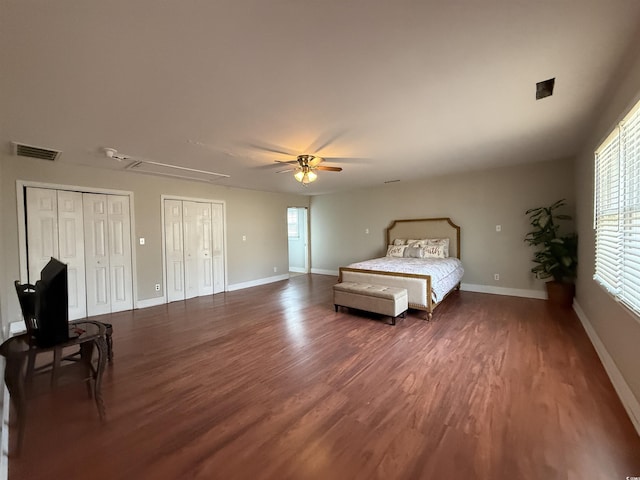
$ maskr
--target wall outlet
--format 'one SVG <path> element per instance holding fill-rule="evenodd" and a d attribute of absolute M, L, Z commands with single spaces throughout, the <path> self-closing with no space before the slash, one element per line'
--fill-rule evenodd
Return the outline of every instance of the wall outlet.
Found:
<path fill-rule="evenodd" d="M 496 232 L 501 232 L 501 225 L 496 225 Z"/>
<path fill-rule="evenodd" d="M 369 234 L 370 232 L 368 228 L 365 229 L 365 234 Z"/>
<path fill-rule="evenodd" d="M 155 284 L 155 291 L 160 291 L 160 284 Z"/>
<path fill-rule="evenodd" d="M 495 273 L 497 274 L 494 274 L 494 279 L 495 281 L 499 281 L 500 277 L 499 279 L 499 274 Z"/>
<path fill-rule="evenodd" d="M 274 273 L 277 273 L 277 268 L 275 265 L 273 268 Z"/>

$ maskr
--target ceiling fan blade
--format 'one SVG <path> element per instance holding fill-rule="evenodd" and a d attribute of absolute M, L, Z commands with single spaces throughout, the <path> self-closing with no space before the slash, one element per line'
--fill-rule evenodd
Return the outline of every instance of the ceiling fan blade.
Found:
<path fill-rule="evenodd" d="M 342 171 L 342 168 L 340 167 L 322 166 L 318 166 L 313 169 L 327 171 L 339 172 Z"/>
<path fill-rule="evenodd" d="M 319 135 L 316 139 L 305 151 L 316 153 L 321 151 L 333 143 L 342 136 L 348 131 L 344 129 L 336 130 Z"/>
<path fill-rule="evenodd" d="M 314 158 L 310 161 L 308 163 L 309 166 L 312 167 L 316 167 L 325 160 L 323 157 L 314 156 Z"/>
<path fill-rule="evenodd" d="M 367 158 L 359 157 L 323 157 L 325 161 L 333 163 L 360 163 L 364 164 L 371 163 L 371 159 Z"/>
<path fill-rule="evenodd" d="M 290 156 L 298 156 L 295 152 L 284 147 L 278 145 L 261 142 L 260 143 L 256 142 L 248 143 L 248 146 L 254 149 L 263 151 L 285 155 Z"/>
<path fill-rule="evenodd" d="M 298 160 L 294 160 L 286 161 L 275 160 L 275 163 L 286 164 L 297 164 L 299 163 Z"/>
<path fill-rule="evenodd" d="M 277 173 L 284 173 L 293 172 L 299 169 L 294 168 L 291 168 L 289 169 L 281 170 L 274 172 Z"/>

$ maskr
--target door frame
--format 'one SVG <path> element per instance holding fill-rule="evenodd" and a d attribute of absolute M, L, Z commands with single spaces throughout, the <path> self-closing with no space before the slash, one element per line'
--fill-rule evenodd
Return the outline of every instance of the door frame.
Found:
<path fill-rule="evenodd" d="M 305 235 L 304 256 L 304 272 L 299 272 L 307 274 L 310 273 L 310 232 L 309 211 L 309 207 L 292 206 L 287 207 L 287 213 L 289 209 L 296 209 L 299 213 L 298 217 L 300 220 L 300 211 L 303 210 L 304 212 L 303 216 L 304 220 L 304 224 L 303 229 Z M 287 247 L 290 241 L 287 238 Z M 288 267 L 291 272 L 290 265 L 289 267 Z"/>
<path fill-rule="evenodd" d="M 158 298 L 163 298 L 163 303 L 168 303 L 167 284 L 166 244 L 164 200 L 172 200 L 222 204 L 223 214 L 223 247 L 224 281 L 223 292 L 227 291 L 228 282 L 227 253 L 227 224 L 226 201 L 217 199 L 197 198 L 166 194 L 161 194 L 160 199 L 161 223 L 161 249 L 163 273 L 163 296 Z"/>
<path fill-rule="evenodd" d="M 24 221 L 26 217 L 25 204 L 25 187 L 43 188 L 56 190 L 77 191 L 75 192 L 128 196 L 130 212 L 129 213 L 131 230 L 130 232 L 131 252 L 132 274 L 132 292 L 133 308 L 138 308 L 137 279 L 137 267 L 135 241 L 135 224 L 134 193 L 130 191 L 71 185 L 57 184 L 42 182 L 16 180 L 17 209 L 18 229 L 18 238 L 20 283 L 26 283 L 28 276 L 27 241 L 25 225 Z"/>

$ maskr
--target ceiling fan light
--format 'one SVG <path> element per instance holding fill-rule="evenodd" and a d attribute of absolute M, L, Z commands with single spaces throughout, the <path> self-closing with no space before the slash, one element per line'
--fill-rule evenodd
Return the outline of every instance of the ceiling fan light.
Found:
<path fill-rule="evenodd" d="M 314 171 L 310 171 L 307 173 L 308 183 L 310 183 L 316 180 L 317 179 L 317 175 Z"/>
<path fill-rule="evenodd" d="M 295 172 L 294 177 L 296 180 L 304 185 L 311 183 L 317 179 L 317 174 L 311 170 L 305 169 Z"/>

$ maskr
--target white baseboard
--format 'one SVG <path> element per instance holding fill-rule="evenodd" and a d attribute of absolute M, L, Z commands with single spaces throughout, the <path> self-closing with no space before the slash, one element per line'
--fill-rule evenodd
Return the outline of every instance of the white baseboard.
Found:
<path fill-rule="evenodd" d="M 501 295 L 540 299 L 546 299 L 547 297 L 546 292 L 541 290 L 518 289 L 483 285 L 461 283 L 461 290 L 466 291 Z"/>
<path fill-rule="evenodd" d="M 155 306 L 162 305 L 166 303 L 166 299 L 163 295 L 162 297 L 157 297 L 149 299 L 139 300 L 137 301 L 136 306 L 137 309 L 141 309 L 150 307 Z"/>
<path fill-rule="evenodd" d="M 307 273 L 307 270 L 304 268 L 293 267 L 289 267 L 289 271 L 291 272 L 298 273 L 303 273 L 303 274 Z"/>
<path fill-rule="evenodd" d="M 241 283 L 229 285 L 227 287 L 227 291 L 232 291 L 239 290 L 252 287 L 271 283 L 279 281 L 286 280 L 290 277 L 287 273 L 283 275 L 279 275 Z"/>
<path fill-rule="evenodd" d="M 573 308 L 581 322 L 595 349 L 613 385 L 613 386 L 637 432 L 640 436 L 640 403 L 633 393 L 620 371 L 601 340 L 592 326 L 588 318 L 578 303 L 574 299 Z"/>
<path fill-rule="evenodd" d="M 333 276 L 337 276 L 339 275 L 339 271 L 338 270 L 334 270 L 318 269 L 312 268 L 310 273 L 316 274 L 329 275 Z"/>

